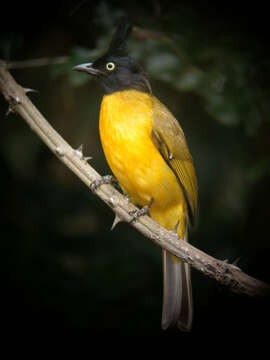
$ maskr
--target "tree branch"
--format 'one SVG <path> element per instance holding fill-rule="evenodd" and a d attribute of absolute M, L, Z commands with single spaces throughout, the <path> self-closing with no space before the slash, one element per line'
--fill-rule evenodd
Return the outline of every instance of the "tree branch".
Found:
<path fill-rule="evenodd" d="M 48 57 L 26 60 L 8 62 L 5 66 L 9 69 L 20 69 L 37 67 L 46 66 L 53 64 L 61 64 L 65 63 L 69 60 L 69 56 L 60 56 L 58 57 L 50 58 Z"/>
<path fill-rule="evenodd" d="M 166 230 L 154 221 L 149 216 L 143 216 L 131 224 L 134 227 L 157 244 L 172 253 L 198 270 L 207 276 L 213 278 L 233 291 L 237 293 L 253 296 L 261 296 L 270 294 L 270 286 L 244 273 L 235 266 L 214 258 L 191 245 L 180 239 L 176 232 Z M 0 60 L 0 89 L 9 104 L 9 111 L 13 111 L 17 113 L 27 122 L 30 127 L 62 162 L 89 187 L 92 182 L 102 177 L 86 162 L 90 158 L 85 158 L 82 152 L 82 147 L 76 150 L 71 147 L 51 126 L 29 99 L 26 94 L 30 89 L 25 89 L 15 82 L 8 70 L 8 65 L 4 62 Z M 116 218 L 115 222 L 120 221 L 130 222 L 132 218 L 130 214 L 131 210 L 138 209 L 111 185 L 104 184 L 94 191 L 116 214 Z"/>

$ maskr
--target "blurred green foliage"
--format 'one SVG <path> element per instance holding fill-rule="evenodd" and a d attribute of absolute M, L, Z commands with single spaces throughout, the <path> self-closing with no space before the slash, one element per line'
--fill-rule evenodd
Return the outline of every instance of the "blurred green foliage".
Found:
<path fill-rule="evenodd" d="M 110 173 L 99 142 L 98 129 L 98 112 L 103 91 L 93 78 L 71 70 L 73 65 L 94 60 L 108 47 L 116 19 L 127 14 L 140 30 L 149 31 L 143 38 L 135 30 L 129 41 L 128 47 L 132 56 L 142 63 L 150 78 L 154 94 L 160 98 L 176 116 L 184 129 L 197 169 L 199 185 L 200 211 L 196 228 L 191 231 L 190 239 L 193 244 L 216 257 L 233 261 L 240 257 L 239 265 L 245 272 L 269 282 L 267 251 L 268 247 L 270 154 L 269 139 L 269 45 L 265 35 L 265 19 L 259 8 L 243 8 L 230 12 L 228 7 L 169 1 L 145 1 L 141 3 L 113 2 L 73 2 L 59 2 L 52 14 L 50 3 L 43 4 L 43 11 L 34 18 L 27 12 L 27 5 L 17 11 L 22 16 L 4 28 L 0 35 L 0 57 L 12 61 L 68 55 L 67 63 L 11 71 L 19 84 L 39 91 L 30 95 L 31 99 L 60 134 L 76 149 L 83 143 L 85 154 L 93 157 L 91 164 L 102 174 Z M 0 154 L 2 202 L 1 267 L 3 278 L 3 326 L 23 327 L 25 321 L 37 328 L 83 328 L 95 334 L 150 335 L 183 335 L 174 330 L 163 333 L 160 329 L 162 283 L 160 250 L 126 224 L 120 224 L 113 232 L 109 231 L 113 218 L 111 211 L 84 187 L 77 178 L 56 159 L 19 117 L 13 114 L 6 116 L 7 105 L 2 96 L 0 100 L 1 131 Z M 243 298 L 232 295 L 198 273 L 193 272 L 193 282 L 195 305 L 195 321 L 192 336 L 200 335 L 202 329 L 213 333 L 234 328 L 235 332 L 250 328 L 258 329 L 269 317 L 268 308 L 264 301 Z"/>

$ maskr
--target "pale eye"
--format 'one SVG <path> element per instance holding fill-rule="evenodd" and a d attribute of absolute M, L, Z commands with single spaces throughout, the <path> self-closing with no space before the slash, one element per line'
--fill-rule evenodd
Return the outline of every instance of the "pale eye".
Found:
<path fill-rule="evenodd" d="M 112 62 L 108 62 L 106 65 L 106 69 L 109 71 L 113 71 L 115 68 L 115 64 Z"/>

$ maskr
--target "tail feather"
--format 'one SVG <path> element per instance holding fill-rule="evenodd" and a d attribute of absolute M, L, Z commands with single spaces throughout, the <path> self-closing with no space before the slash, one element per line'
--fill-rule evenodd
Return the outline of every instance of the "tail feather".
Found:
<path fill-rule="evenodd" d="M 182 282 L 182 296 L 181 313 L 180 311 L 179 317 L 177 321 L 177 327 L 181 330 L 186 331 L 190 331 L 192 327 L 193 315 L 193 298 L 192 291 L 191 278 L 190 265 L 186 263 L 180 262 L 182 268 L 181 271 L 183 277 Z"/>
<path fill-rule="evenodd" d="M 163 249 L 163 298 L 162 321 L 162 328 L 165 329 L 176 324 L 178 328 L 184 331 L 190 331 L 192 326 L 193 312 L 193 307 L 192 292 L 190 270 L 189 264 L 184 263 L 177 259 L 167 251 Z"/>

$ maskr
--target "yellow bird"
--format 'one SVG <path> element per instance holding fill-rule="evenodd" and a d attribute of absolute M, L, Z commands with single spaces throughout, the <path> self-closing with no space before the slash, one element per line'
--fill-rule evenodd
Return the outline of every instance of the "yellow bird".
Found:
<path fill-rule="evenodd" d="M 74 69 L 94 75 L 98 78 L 105 90 L 100 111 L 99 128 L 102 145 L 108 164 L 124 192 L 129 195 L 132 201 L 142 207 L 149 205 L 149 215 L 162 226 L 169 230 L 176 228 L 181 239 L 188 240 L 188 223 L 193 224 L 196 215 L 198 190 L 196 176 L 191 155 L 189 151 L 183 131 L 178 122 L 169 110 L 152 93 L 149 81 L 141 66 L 128 55 L 126 49 L 126 40 L 132 28 L 127 21 L 121 21 L 114 35 L 108 50 L 104 55 L 92 63 L 78 65 Z M 177 257 L 163 250 L 163 295 L 162 328 L 166 329 L 170 326 L 175 325 L 182 330 L 187 331 L 191 330 L 193 314 L 192 291 L 189 265 L 180 261 Z"/>

